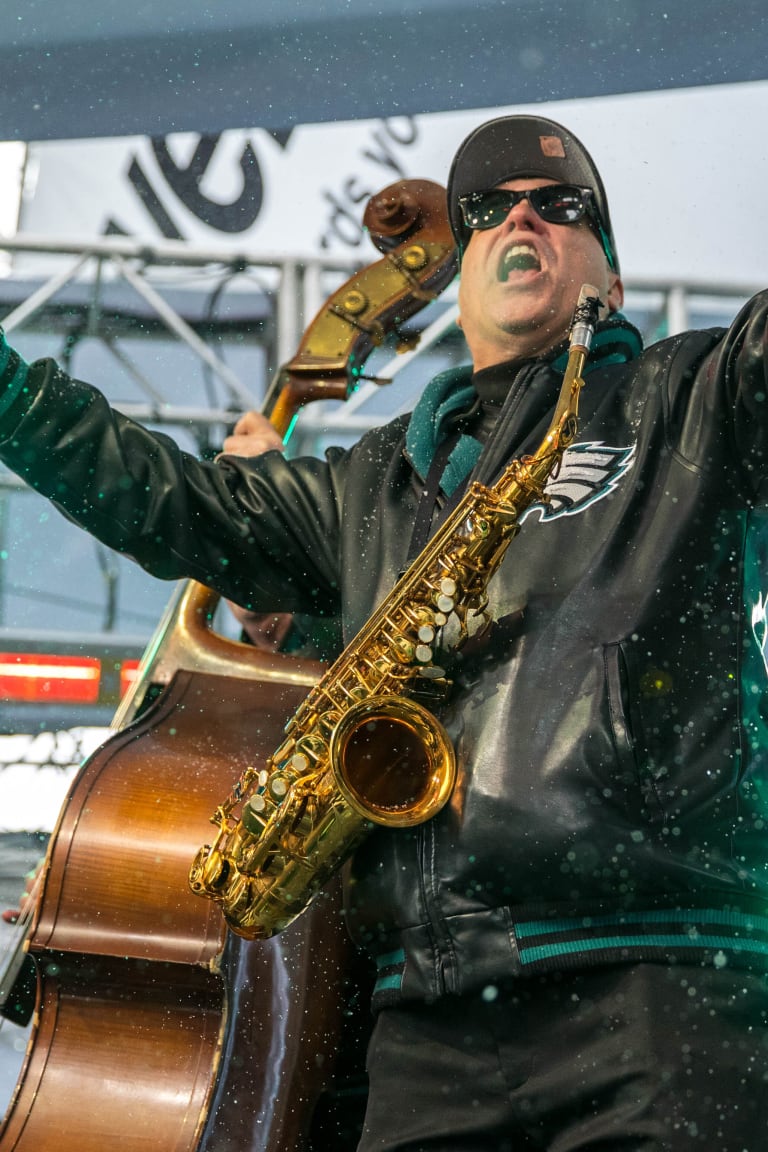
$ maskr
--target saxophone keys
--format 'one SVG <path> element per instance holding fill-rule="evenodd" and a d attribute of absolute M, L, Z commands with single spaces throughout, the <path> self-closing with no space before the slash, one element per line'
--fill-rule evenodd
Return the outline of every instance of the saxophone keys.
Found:
<path fill-rule="evenodd" d="M 265 768 L 258 771 L 254 771 L 254 791 L 247 800 L 247 804 L 251 811 L 255 813 L 262 813 L 266 807 L 266 800 L 264 793 L 268 783 L 269 778 L 269 774 Z"/>
<path fill-rule="evenodd" d="M 415 653 L 416 660 L 420 663 L 423 664 L 430 662 L 433 655 L 432 648 L 426 644 L 420 644 L 416 646 Z"/>
<path fill-rule="evenodd" d="M 289 780 L 284 774 L 277 773 L 269 780 L 269 790 L 271 794 L 278 802 L 282 800 L 288 792 L 289 786 Z"/>
<path fill-rule="evenodd" d="M 416 649 L 414 645 L 408 637 L 403 635 L 398 635 L 393 642 L 393 652 L 396 658 L 400 663 L 407 664 L 411 663 L 415 657 Z"/>
<path fill-rule="evenodd" d="M 438 591 L 435 602 L 439 612 L 443 614 L 449 614 L 454 610 L 457 587 L 454 579 L 450 577 L 443 577 L 440 581 L 438 587 Z"/>

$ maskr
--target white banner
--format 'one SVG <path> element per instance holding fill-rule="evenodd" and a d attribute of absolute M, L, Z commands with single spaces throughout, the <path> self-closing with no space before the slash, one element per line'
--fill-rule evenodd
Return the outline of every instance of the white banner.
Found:
<path fill-rule="evenodd" d="M 605 179 L 625 277 L 676 277 L 717 282 L 762 283 L 768 276 L 768 230 L 765 226 L 765 190 L 768 185 L 768 145 L 763 127 L 768 119 L 768 82 L 561 101 L 513 108 L 299 126 L 282 143 L 262 129 L 225 132 L 215 138 L 184 134 L 153 141 L 144 137 L 33 144 L 30 148 L 27 189 L 22 206 L 22 230 L 67 239 L 89 238 L 116 231 L 147 239 L 179 238 L 198 245 L 257 256 L 370 255 L 361 224 L 362 209 L 370 194 L 400 178 L 421 176 L 445 183 L 452 155 L 463 137 L 484 119 L 510 111 L 535 111 L 568 124 L 592 153 Z"/>

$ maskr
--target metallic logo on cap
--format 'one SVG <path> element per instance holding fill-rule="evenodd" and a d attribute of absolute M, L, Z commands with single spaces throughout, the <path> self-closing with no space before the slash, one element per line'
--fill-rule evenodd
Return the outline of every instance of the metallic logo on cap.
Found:
<path fill-rule="evenodd" d="M 562 140 L 556 136 L 545 136 L 543 135 L 539 137 L 542 154 L 548 157 L 565 158 L 565 150 Z"/>

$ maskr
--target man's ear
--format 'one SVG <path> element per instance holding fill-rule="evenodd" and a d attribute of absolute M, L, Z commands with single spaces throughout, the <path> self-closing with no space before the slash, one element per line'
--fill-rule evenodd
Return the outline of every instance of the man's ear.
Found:
<path fill-rule="evenodd" d="M 623 282 L 620 276 L 613 272 L 609 272 L 609 287 L 606 302 L 609 312 L 615 312 L 621 309 L 624 301 L 624 289 Z"/>

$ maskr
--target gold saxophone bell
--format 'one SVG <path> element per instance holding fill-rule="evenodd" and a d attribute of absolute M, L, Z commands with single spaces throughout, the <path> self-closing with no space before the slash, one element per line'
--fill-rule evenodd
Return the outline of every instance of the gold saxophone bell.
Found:
<path fill-rule="evenodd" d="M 368 820 L 388 827 L 409 827 L 426 821 L 440 810 L 452 792 L 457 774 L 454 749 L 444 728 L 437 718 L 412 699 L 381 695 L 362 700 L 343 715 L 331 737 L 330 756 L 339 790 L 351 807 Z"/>

